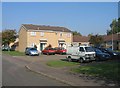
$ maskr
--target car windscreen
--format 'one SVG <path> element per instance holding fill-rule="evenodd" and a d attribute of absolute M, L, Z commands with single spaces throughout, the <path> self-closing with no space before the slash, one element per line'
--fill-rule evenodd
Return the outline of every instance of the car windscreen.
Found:
<path fill-rule="evenodd" d="M 36 48 L 32 48 L 29 50 L 38 50 Z"/>
<path fill-rule="evenodd" d="M 85 47 L 86 52 L 93 52 L 94 51 L 92 47 Z"/>
<path fill-rule="evenodd" d="M 101 50 L 97 49 L 94 50 L 98 53 L 103 53 Z"/>

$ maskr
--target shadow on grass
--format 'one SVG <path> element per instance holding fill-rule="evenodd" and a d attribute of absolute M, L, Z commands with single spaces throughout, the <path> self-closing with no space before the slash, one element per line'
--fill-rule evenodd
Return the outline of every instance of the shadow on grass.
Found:
<path fill-rule="evenodd" d="M 68 62 L 68 60 L 64 58 L 59 60 Z M 77 63 L 79 61 L 75 60 L 70 61 L 72 62 L 76 62 Z"/>

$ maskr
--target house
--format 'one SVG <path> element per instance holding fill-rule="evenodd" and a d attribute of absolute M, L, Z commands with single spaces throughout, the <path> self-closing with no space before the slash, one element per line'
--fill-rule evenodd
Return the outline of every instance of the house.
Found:
<path fill-rule="evenodd" d="M 105 47 L 108 48 L 112 48 L 112 39 L 113 41 L 113 49 L 116 50 L 120 50 L 120 33 L 116 33 L 118 34 L 108 35 L 103 36 L 104 42 Z"/>
<path fill-rule="evenodd" d="M 26 24 L 22 24 L 19 31 L 19 50 L 20 52 L 24 52 L 26 47 L 34 47 L 36 45 L 38 50 L 41 51 L 46 47 L 49 45 L 52 45 L 52 47 L 62 47 L 66 48 L 66 47 L 71 45 L 73 36 L 72 37 L 72 32 L 68 29 L 64 27 L 50 26 L 40 25 Z"/>
<path fill-rule="evenodd" d="M 71 43 L 75 46 L 84 45 L 88 46 L 89 45 L 89 41 L 90 37 L 77 35 L 73 35 L 73 43 Z"/>

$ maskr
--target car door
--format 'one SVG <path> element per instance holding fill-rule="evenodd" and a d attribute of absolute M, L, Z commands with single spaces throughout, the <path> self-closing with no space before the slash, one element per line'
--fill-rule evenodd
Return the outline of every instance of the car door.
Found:
<path fill-rule="evenodd" d="M 79 50 L 78 55 L 81 57 L 85 56 L 85 52 L 84 47 L 80 47 Z"/>

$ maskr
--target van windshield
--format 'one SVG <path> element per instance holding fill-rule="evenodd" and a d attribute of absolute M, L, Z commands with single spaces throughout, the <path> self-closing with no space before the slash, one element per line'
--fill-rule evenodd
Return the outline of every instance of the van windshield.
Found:
<path fill-rule="evenodd" d="M 92 47 L 85 47 L 86 52 L 93 52 L 94 51 Z"/>

